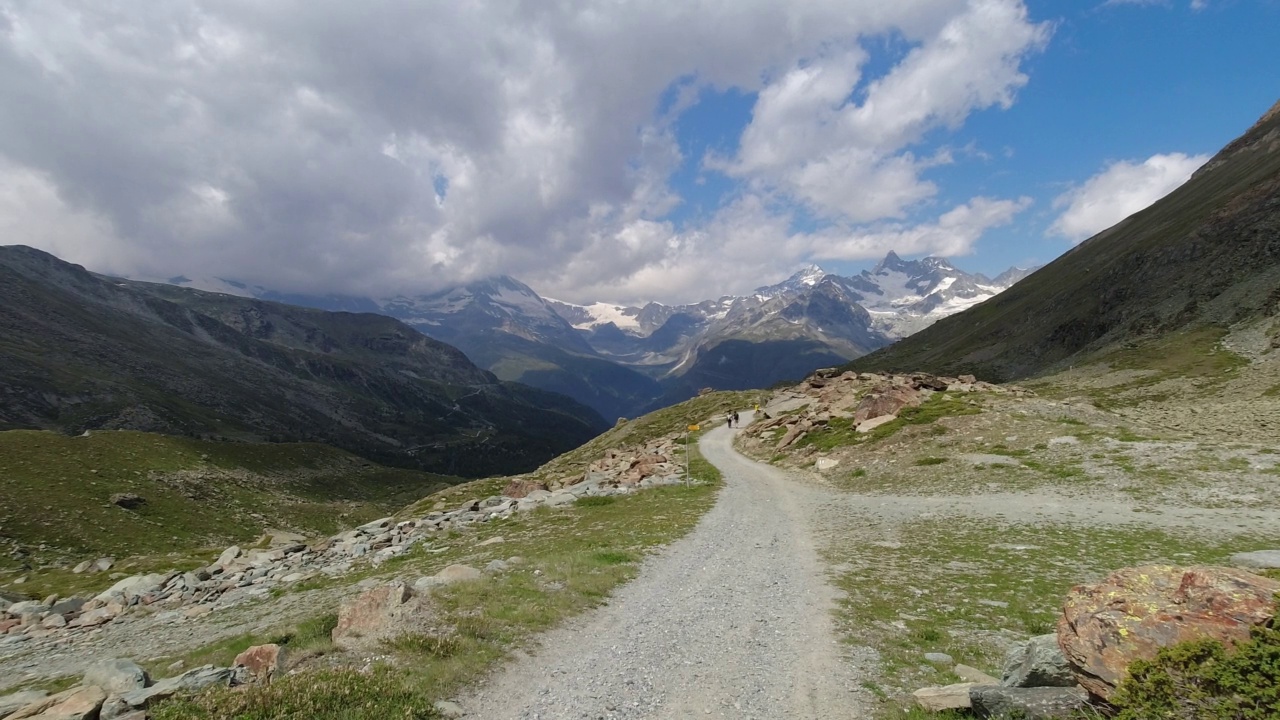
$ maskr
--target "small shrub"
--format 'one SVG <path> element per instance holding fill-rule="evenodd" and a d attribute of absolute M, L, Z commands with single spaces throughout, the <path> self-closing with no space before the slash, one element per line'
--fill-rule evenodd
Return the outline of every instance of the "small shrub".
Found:
<path fill-rule="evenodd" d="M 409 688 L 388 669 L 380 668 L 368 674 L 350 670 L 320 670 L 287 676 L 269 685 L 254 685 L 246 690 L 223 688 L 189 698 L 178 698 L 162 703 L 151 714 L 157 720 L 195 720 L 233 718 L 237 720 L 269 720 L 285 718 L 303 720 L 353 720 L 370 717 L 425 719 L 435 716 L 428 698 Z"/>
<path fill-rule="evenodd" d="M 1117 720 L 1266 720 L 1280 717 L 1280 631 L 1273 628 L 1256 628 L 1250 640 L 1229 651 L 1218 640 L 1206 639 L 1193 641 L 1162 649 L 1152 661 L 1137 660 L 1129 666 L 1129 674 L 1110 699 L 1118 711 Z"/>
<path fill-rule="evenodd" d="M 926 457 L 915 460 L 914 465 L 919 466 L 927 466 L 938 465 L 947 462 L 947 458 L 933 457 Z"/>
<path fill-rule="evenodd" d="M 850 473 L 850 478 L 861 478 L 867 476 L 867 470 L 864 468 L 857 468 Z"/>

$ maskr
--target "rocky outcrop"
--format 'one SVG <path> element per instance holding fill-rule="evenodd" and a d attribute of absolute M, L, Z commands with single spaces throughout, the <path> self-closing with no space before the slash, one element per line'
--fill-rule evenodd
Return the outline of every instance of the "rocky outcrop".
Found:
<path fill-rule="evenodd" d="M 1010 394 L 1018 397 L 1035 395 L 1030 391 L 1014 386 L 1001 386 L 979 381 L 971 376 L 960 378 L 943 377 L 920 373 L 905 375 L 882 373 L 860 373 L 826 369 L 817 371 L 800 384 L 781 392 L 783 397 L 797 402 L 808 401 L 798 410 L 771 417 L 766 413 L 758 414 L 754 422 L 744 430 L 744 443 L 747 447 L 776 453 L 797 445 L 809 434 L 817 432 L 837 419 L 848 421 L 857 433 L 866 433 L 896 419 L 905 409 L 919 406 L 937 392 Z"/>
<path fill-rule="evenodd" d="M 267 683 L 284 673 L 286 654 L 284 648 L 278 644 L 273 643 L 249 647 L 237 655 L 233 664 L 236 669 L 243 668 L 251 681 Z"/>
<path fill-rule="evenodd" d="M 193 571 L 149 574 L 125 577 L 91 598 L 52 598 L 50 603 L 25 599 L 0 608 L 0 648 L 7 642 L 47 638 L 51 643 L 61 634 L 92 632 L 95 628 L 142 614 L 156 614 L 167 622 L 180 623 L 231 606 L 267 597 L 273 589 L 315 578 L 341 576 L 367 564 L 375 566 L 409 551 L 414 545 L 448 531 L 458 530 L 539 508 L 569 506 L 582 497 L 624 495 L 648 488 L 684 482 L 682 465 L 676 461 L 679 435 L 673 434 L 634 448 L 609 450 L 583 474 L 570 476 L 550 485 L 523 477 L 513 478 L 506 488 L 524 494 L 520 497 L 505 495 L 469 500 L 453 510 L 434 510 L 409 519 L 381 518 L 310 545 L 287 533 L 273 533 L 271 547 L 255 549 L 228 546 L 210 565 Z M 111 560 L 104 558 L 81 568 L 110 566 Z"/>
<path fill-rule="evenodd" d="M 1068 594 L 1058 626 L 1058 641 L 1078 682 L 1093 695 L 1106 700 L 1127 675 L 1127 667 L 1136 659 L 1153 659 L 1160 648 L 1199 638 L 1214 638 L 1229 644 L 1249 639 L 1251 629 L 1271 620 L 1275 612 L 1274 595 L 1280 591 L 1280 582 L 1240 570 L 1217 567 L 1146 566 L 1117 570 L 1098 584 L 1077 586 Z"/>
<path fill-rule="evenodd" d="M 393 582 L 370 589 L 340 606 L 337 624 L 330 634 L 337 647 L 348 649 L 358 649 L 405 632 L 414 616 L 427 608 L 422 602 L 414 602 L 415 594 L 404 582 Z"/>

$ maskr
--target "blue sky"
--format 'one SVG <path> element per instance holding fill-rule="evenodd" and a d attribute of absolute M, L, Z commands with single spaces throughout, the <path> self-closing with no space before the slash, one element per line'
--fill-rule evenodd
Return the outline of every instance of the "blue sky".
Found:
<path fill-rule="evenodd" d="M 1280 75 L 1273 59 L 1280 41 L 1280 2 L 1206 2 L 1197 9 L 1190 1 L 1103 3 L 1051 1 L 1027 2 L 1032 18 L 1052 23 L 1052 36 L 1042 51 L 1029 57 L 1022 66 L 1030 79 L 1010 107 L 975 111 L 960 128 L 934 131 L 920 146 L 927 152 L 946 147 L 956 150 L 954 163 L 937 167 L 923 175 L 939 184 L 938 204 L 957 204 L 974 194 L 1032 197 L 1033 204 L 1008 225 L 987 230 L 970 254 L 954 258 L 959 267 L 994 275 L 1010 267 L 1046 264 L 1084 237 L 1056 234 L 1051 227 L 1064 208 L 1053 201 L 1118 162 L 1138 165 L 1154 156 L 1178 153 L 1188 156 L 1188 168 L 1197 156 L 1211 155 L 1247 128 L 1280 97 Z M 684 159 L 671 184 L 685 202 L 669 216 L 683 226 L 696 226 L 739 189 L 741 184 L 702 164 L 708 150 L 730 155 L 750 118 L 755 95 L 733 89 L 707 93 L 675 123 Z M 871 62 L 868 81 L 889 70 L 904 52 L 900 37 L 867 44 L 883 54 Z M 828 270 L 851 273 L 875 265 L 875 257 L 860 261 L 823 261 Z M 918 209 L 917 219 L 927 218 L 932 204 Z M 797 224 L 800 229 L 812 229 L 810 220 Z M 1167 181 L 1155 187 L 1172 189 Z"/>
<path fill-rule="evenodd" d="M 579 302 L 695 301 L 775 282 L 810 262 L 847 274 L 870 266 L 891 249 L 906 257 L 945 255 L 961 268 L 995 274 L 1012 265 L 1041 264 L 1165 194 L 1280 99 L 1280 0 L 736 0 L 660 0 L 564 3 L 272 0 L 254 2 L 118 0 L 0 0 L 0 238 L 36 246 L 93 269 L 135 277 L 229 278 L 286 292 L 383 296 L 427 292 L 496 274 L 514 275 L 548 296 Z"/>

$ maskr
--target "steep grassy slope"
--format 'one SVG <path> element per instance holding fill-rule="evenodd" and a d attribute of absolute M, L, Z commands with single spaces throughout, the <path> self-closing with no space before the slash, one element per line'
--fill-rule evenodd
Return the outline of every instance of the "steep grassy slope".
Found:
<path fill-rule="evenodd" d="M 1244 135 L 1226 147 L 1183 186 L 1155 204 L 1094 237 L 995 298 L 937 324 L 890 347 L 852 362 L 856 369 L 925 370 L 958 374 L 970 372 L 991 380 L 1007 380 L 1040 374 L 1088 360 L 1101 350 L 1134 340 L 1162 336 L 1181 328 L 1212 324 L 1223 325 L 1276 313 L 1280 297 L 1280 103 Z"/>
<path fill-rule="evenodd" d="M 0 568 L 89 559 L 107 554 L 116 557 L 188 551 L 253 540 L 269 528 L 290 530 L 312 536 L 325 535 L 393 512 L 404 504 L 460 481 L 456 478 L 381 466 L 321 444 L 260 444 L 219 442 L 130 431 L 95 431 L 87 437 L 70 437 L 47 431 L 14 430 L 0 433 Z M 116 505 L 110 499 L 120 492 L 140 496 L 146 503 L 131 510 Z"/>
<path fill-rule="evenodd" d="M 456 349 L 428 338 L 396 320 L 372 314 L 332 313 L 175 287 L 103 278 L 41 252 L 17 246 L 0 250 L 0 429 L 27 427 L 77 432 L 92 428 L 115 428 L 251 440 L 314 441 L 334 445 L 385 463 L 471 476 L 528 469 L 589 439 L 606 426 L 598 414 L 562 396 L 504 383 L 474 366 Z"/>

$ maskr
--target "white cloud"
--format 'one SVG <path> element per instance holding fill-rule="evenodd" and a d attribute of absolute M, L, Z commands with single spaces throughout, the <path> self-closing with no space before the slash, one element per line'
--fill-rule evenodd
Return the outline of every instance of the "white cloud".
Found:
<path fill-rule="evenodd" d="M 1047 40 L 1048 27 L 1030 22 L 1022 0 L 809 0 L 652 0 L 609 4 L 312 0 L 214 1 L 9 0 L 0 20 L 0 186 L 43 199 L 3 204 L 0 225 L 15 229 L 4 241 L 41 245 L 71 260 L 116 273 L 219 275 L 286 290 L 367 293 L 413 292 L 506 272 L 564 299 L 695 293 L 752 281 L 771 267 L 790 267 L 806 250 L 789 226 L 797 202 L 834 228 L 905 219 L 938 191 L 924 173 L 947 157 L 917 145 L 930 130 L 957 127 L 977 109 L 1008 106 L 1027 80 L 1020 63 Z M 702 226 L 680 231 L 665 218 L 678 201 L 668 179 L 682 161 L 671 118 L 707 87 L 760 94 L 738 151 L 718 161 L 742 183 L 740 199 Z M 882 77 L 865 77 L 869 38 L 901 37 L 911 50 Z M 660 100 L 674 85 L 682 87 L 676 110 L 660 113 Z"/>
<path fill-rule="evenodd" d="M 1181 153 L 1155 155 L 1140 163 L 1125 161 L 1114 162 L 1080 185 L 1058 196 L 1054 202 L 1054 208 L 1065 208 L 1049 229 L 1050 233 L 1077 243 L 1105 229 L 1147 207 L 1184 183 L 1192 173 L 1210 158 L 1206 155 L 1189 156 Z"/>
<path fill-rule="evenodd" d="M 1033 200 L 1025 196 L 1016 200 L 1005 200 L 977 197 L 942 214 L 935 222 L 911 225 L 898 224 L 846 234 L 831 232 L 809 237 L 811 257 L 820 259 L 843 260 L 857 260 L 881 257 L 891 249 L 905 255 L 927 254 L 947 257 L 969 254 L 977 241 L 987 230 L 1009 224 L 1016 215 L 1030 206 Z"/>

